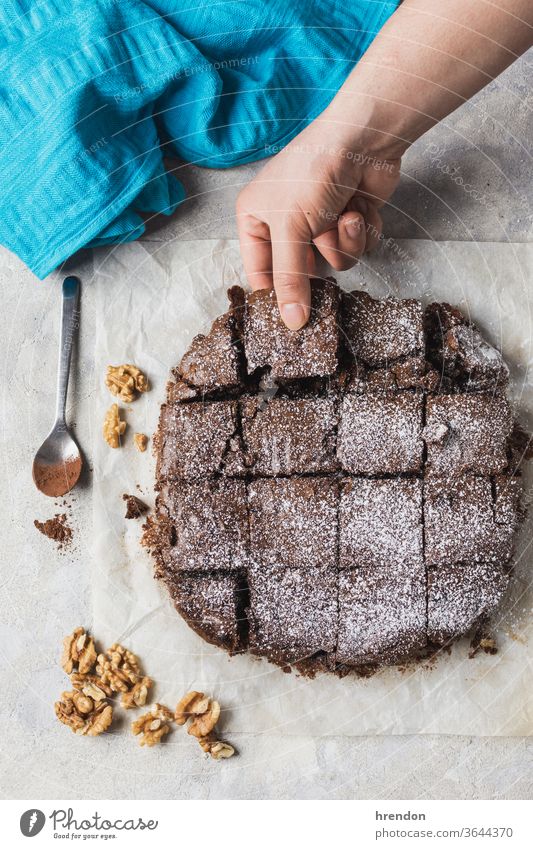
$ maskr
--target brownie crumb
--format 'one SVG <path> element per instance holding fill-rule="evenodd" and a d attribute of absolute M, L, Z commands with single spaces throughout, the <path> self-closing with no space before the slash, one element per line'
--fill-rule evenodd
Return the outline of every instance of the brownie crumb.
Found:
<path fill-rule="evenodd" d="M 60 550 L 69 545 L 72 539 L 72 530 L 67 522 L 67 516 L 64 514 L 57 514 L 52 518 L 42 522 L 36 519 L 34 521 L 34 526 L 44 535 L 56 542 Z"/>
<path fill-rule="evenodd" d="M 126 510 L 125 519 L 133 519 L 138 518 L 148 511 L 148 507 L 144 502 L 134 495 L 123 494 L 122 498 L 126 503 Z"/>

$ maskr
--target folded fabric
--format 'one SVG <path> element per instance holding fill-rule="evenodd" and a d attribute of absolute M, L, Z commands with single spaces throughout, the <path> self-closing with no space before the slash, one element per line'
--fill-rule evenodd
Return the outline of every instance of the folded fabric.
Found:
<path fill-rule="evenodd" d="M 172 213 L 185 196 L 182 185 L 164 169 L 163 155 L 174 155 L 201 165 L 222 168 L 267 156 L 285 143 L 322 111 L 400 1 L 355 0 L 350 4 L 336 0 L 239 0 L 188 3 L 181 0 L 1 0 L 0 31 L 0 242 L 19 256 L 41 278 L 83 246 L 135 239 L 144 231 L 143 213 Z"/>

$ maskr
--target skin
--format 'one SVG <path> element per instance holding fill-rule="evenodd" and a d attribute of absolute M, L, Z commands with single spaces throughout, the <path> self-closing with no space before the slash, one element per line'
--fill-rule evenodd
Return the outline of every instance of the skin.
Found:
<path fill-rule="evenodd" d="M 310 293 L 309 275 L 313 268 L 315 248 L 336 271 L 350 268 L 364 252 L 372 250 L 378 243 L 382 228 L 380 209 L 389 200 L 399 181 L 401 158 L 411 144 L 497 76 L 533 43 L 533 1 L 525 0 L 403 0 L 326 110 L 267 164 L 238 197 L 237 210 L 240 244 L 245 270 L 252 290 L 274 287 L 283 320 L 290 329 L 299 330 L 309 319 Z"/>

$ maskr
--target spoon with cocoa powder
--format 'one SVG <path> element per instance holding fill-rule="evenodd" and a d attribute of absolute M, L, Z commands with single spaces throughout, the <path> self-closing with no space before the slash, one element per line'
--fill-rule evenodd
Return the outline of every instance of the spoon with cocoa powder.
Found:
<path fill-rule="evenodd" d="M 69 432 L 65 420 L 65 410 L 73 340 L 79 325 L 79 307 L 80 281 L 75 277 L 68 277 L 63 281 L 62 294 L 62 312 L 57 391 L 56 418 L 53 428 L 37 452 L 33 464 L 33 479 L 38 489 L 46 495 L 56 497 L 64 495 L 74 487 L 78 480 L 82 469 L 82 460 L 79 447 Z"/>

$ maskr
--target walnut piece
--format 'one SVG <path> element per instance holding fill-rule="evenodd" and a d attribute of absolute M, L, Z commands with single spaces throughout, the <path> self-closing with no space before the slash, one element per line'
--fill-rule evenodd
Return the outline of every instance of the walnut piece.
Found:
<path fill-rule="evenodd" d="M 91 674 L 85 674 L 75 673 L 69 676 L 74 689 L 93 699 L 93 701 L 98 702 L 102 701 L 113 694 L 110 687 L 100 679 L 97 675 Z"/>
<path fill-rule="evenodd" d="M 137 448 L 140 452 L 145 452 L 147 447 L 148 439 L 147 435 L 143 433 L 135 433 L 133 438 L 135 444 Z"/>
<path fill-rule="evenodd" d="M 113 716 L 113 707 L 104 701 L 96 703 L 89 697 L 78 691 L 67 691 L 62 693 L 61 700 L 54 705 L 56 715 L 60 722 L 70 727 L 73 732 L 79 735 L 90 736 L 98 736 L 110 726 Z"/>
<path fill-rule="evenodd" d="M 217 760 L 231 758 L 235 753 L 235 749 L 229 744 L 223 741 L 218 741 L 209 736 L 209 737 L 199 739 L 199 743 L 204 752 L 209 753 L 213 759 Z"/>
<path fill-rule="evenodd" d="M 144 374 L 139 368 L 132 364 L 126 364 L 117 366 L 108 365 L 105 381 L 106 385 L 114 396 L 118 396 L 124 403 L 131 403 L 137 398 L 138 394 L 146 392 L 149 388 L 148 380 Z"/>
<path fill-rule="evenodd" d="M 122 693 L 121 700 L 121 704 L 126 710 L 144 706 L 147 700 L 148 692 L 153 683 L 151 678 L 145 676 L 137 682 L 129 692 Z"/>
<path fill-rule="evenodd" d="M 61 659 L 61 665 L 64 671 L 70 675 L 76 669 L 82 675 L 90 672 L 96 661 L 96 651 L 93 639 L 85 630 L 83 627 L 77 627 L 72 634 L 64 638 L 63 643 L 63 651 Z"/>
<path fill-rule="evenodd" d="M 149 712 L 143 715 L 131 723 L 131 728 L 134 735 L 141 735 L 140 740 L 140 745 L 151 747 L 160 742 L 165 735 L 169 733 L 171 729 L 169 724 L 173 718 L 172 712 L 165 706 L 155 703 Z"/>
<path fill-rule="evenodd" d="M 133 653 L 119 644 L 113 644 L 106 652 L 98 655 L 97 660 L 96 671 L 103 683 L 108 684 L 112 691 L 124 693 L 129 692 L 142 676 L 138 659 Z"/>
<path fill-rule="evenodd" d="M 118 406 L 116 403 L 111 405 L 106 414 L 103 427 L 103 434 L 106 441 L 111 448 L 118 448 L 120 444 L 121 438 L 126 429 L 126 422 L 120 419 Z"/>
<path fill-rule="evenodd" d="M 188 728 L 189 734 L 198 738 L 204 738 L 208 736 L 214 728 L 220 716 L 220 704 L 215 700 L 208 699 L 207 709 L 203 712 L 195 716 Z"/>
<path fill-rule="evenodd" d="M 205 697 L 203 693 L 196 691 L 189 691 L 180 701 L 176 707 L 174 717 L 176 724 L 180 725 L 184 725 L 189 718 L 193 716 L 205 713 L 209 708 L 209 698 Z"/>

